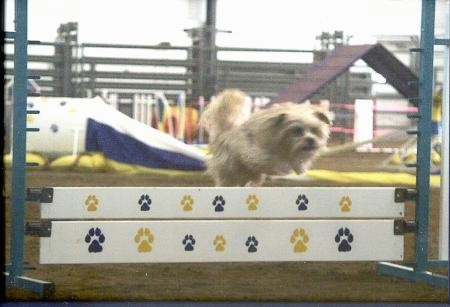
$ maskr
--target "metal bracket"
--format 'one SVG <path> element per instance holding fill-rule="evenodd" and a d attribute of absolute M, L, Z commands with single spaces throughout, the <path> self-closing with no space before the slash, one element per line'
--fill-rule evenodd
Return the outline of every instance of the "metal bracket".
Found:
<path fill-rule="evenodd" d="M 421 118 L 421 115 L 418 113 L 407 113 L 407 118 L 412 119 L 417 119 Z"/>
<path fill-rule="evenodd" d="M 52 224 L 50 220 L 42 220 L 40 221 L 34 221 L 26 222 L 25 227 L 25 235 L 41 237 L 51 237 Z"/>
<path fill-rule="evenodd" d="M 399 220 L 394 220 L 394 235 L 403 235 L 406 233 L 415 233 L 417 229 L 417 225 L 415 221 L 408 221 L 397 219 Z"/>
<path fill-rule="evenodd" d="M 420 97 L 411 97 L 407 99 L 409 100 L 408 101 L 412 103 L 416 104 L 420 101 Z M 417 84 L 413 82 L 415 81 L 410 81 L 408 82 L 412 84 L 409 85 L 415 85 Z"/>
<path fill-rule="evenodd" d="M 26 200 L 29 201 L 37 201 L 41 203 L 52 203 L 53 201 L 53 188 L 27 188 L 26 193 Z"/>
<path fill-rule="evenodd" d="M 419 131 L 417 130 L 407 130 L 406 133 L 408 135 L 418 135 L 419 133 Z"/>
<path fill-rule="evenodd" d="M 412 97 L 408 98 L 408 101 L 412 103 L 413 105 L 417 107 L 421 101 L 420 97 Z M 419 85 L 419 82 L 415 81 L 408 81 L 408 86 L 411 87 L 415 87 Z"/>
<path fill-rule="evenodd" d="M 434 44 L 437 45 L 450 46 L 450 39 L 448 38 L 436 38 Z"/>
<path fill-rule="evenodd" d="M 417 191 L 413 189 L 401 188 L 396 188 L 395 191 L 395 202 L 397 203 L 401 203 L 410 200 L 414 200 L 417 194 Z"/>
<path fill-rule="evenodd" d="M 409 51 L 412 52 L 423 52 L 423 48 L 410 48 Z"/>

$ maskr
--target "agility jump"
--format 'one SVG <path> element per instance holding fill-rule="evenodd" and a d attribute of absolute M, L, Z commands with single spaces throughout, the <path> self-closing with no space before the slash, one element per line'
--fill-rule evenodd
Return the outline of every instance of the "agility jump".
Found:
<path fill-rule="evenodd" d="M 414 268 L 387 263 L 379 263 L 379 271 L 384 274 L 427 283 L 437 286 L 448 286 L 448 277 L 426 271 L 431 265 L 427 255 L 430 136 L 431 107 L 426 101 L 431 98 L 433 45 L 438 43 L 449 46 L 449 39 L 433 40 L 435 1 L 422 0 L 422 16 L 420 92 L 418 146 L 417 190 L 397 189 L 382 190 L 382 195 L 372 194 L 381 190 L 366 188 L 358 191 L 351 188 L 316 190 L 305 188 L 283 188 L 195 189 L 162 189 L 156 192 L 151 188 L 135 188 L 128 190 L 98 188 L 66 188 L 30 189 L 27 200 L 42 202 L 45 221 L 24 225 L 25 188 L 24 184 L 26 136 L 27 0 L 16 0 L 16 32 L 11 35 L 15 40 L 14 139 L 11 256 L 11 265 L 7 266 L 5 274 L 8 285 L 48 295 L 55 290 L 52 283 L 24 277 L 24 233 L 41 236 L 41 261 L 49 263 L 74 263 L 78 257 L 82 263 L 113 262 L 142 262 L 145 257 L 154 257 L 154 262 L 242 261 L 371 260 L 403 260 L 403 232 L 414 231 L 416 240 Z M 101 212 L 109 204 L 122 207 L 124 214 L 129 210 L 149 215 L 160 210 L 160 217 L 140 219 L 128 214 L 119 220 L 108 220 L 108 214 Z M 416 200 L 416 221 L 403 221 L 403 201 Z M 66 204 L 71 206 L 64 214 L 76 213 L 74 218 L 53 217 L 51 211 Z M 113 197 L 120 193 L 127 198 L 118 204 Z M 64 189 L 78 197 L 71 203 Z M 83 217 L 98 213 L 98 220 Z M 362 215 L 357 208 L 367 211 Z M 169 215 L 162 212 L 170 209 Z"/>
<path fill-rule="evenodd" d="M 150 188 L 146 187 L 132 188 L 69 188 L 29 189 L 29 197 L 41 201 L 41 222 L 27 223 L 26 233 L 40 236 L 40 263 L 107 263 L 170 262 L 233 262 L 260 261 L 374 261 L 403 259 L 404 203 L 398 201 L 399 190 L 392 188 Z"/>

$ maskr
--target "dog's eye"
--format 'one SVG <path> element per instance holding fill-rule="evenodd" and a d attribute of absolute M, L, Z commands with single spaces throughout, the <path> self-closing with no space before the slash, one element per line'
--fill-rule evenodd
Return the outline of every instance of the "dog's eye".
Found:
<path fill-rule="evenodd" d="M 321 137 L 322 136 L 322 132 L 321 129 L 317 128 L 312 128 L 311 131 L 314 135 Z"/>
<path fill-rule="evenodd" d="M 292 134 L 296 136 L 303 136 L 304 134 L 304 129 L 301 127 L 294 127 L 292 130 Z"/>

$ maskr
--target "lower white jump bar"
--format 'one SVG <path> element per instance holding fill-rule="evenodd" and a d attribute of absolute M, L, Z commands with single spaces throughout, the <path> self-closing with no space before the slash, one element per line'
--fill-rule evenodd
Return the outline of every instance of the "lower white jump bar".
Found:
<path fill-rule="evenodd" d="M 41 238 L 40 262 L 45 264 L 56 263 L 110 263 L 229 262 L 268 261 L 391 261 L 403 260 L 403 236 L 394 235 L 394 220 L 219 220 L 167 220 L 163 221 L 52 221 L 51 237 Z"/>

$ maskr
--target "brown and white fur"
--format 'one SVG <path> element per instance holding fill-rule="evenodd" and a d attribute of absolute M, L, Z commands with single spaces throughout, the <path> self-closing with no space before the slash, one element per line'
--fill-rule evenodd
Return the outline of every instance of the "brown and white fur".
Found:
<path fill-rule="evenodd" d="M 216 186 L 254 186 L 261 185 L 265 175 L 285 175 L 294 171 L 299 174 L 306 171 L 313 160 L 327 144 L 331 122 L 330 118 L 327 113 L 307 104 L 283 103 L 273 107 L 255 112 L 245 121 L 237 125 L 230 126 L 223 130 L 216 130 L 213 139 L 210 143 L 210 151 L 212 155 L 207 163 L 207 173 L 213 177 Z M 227 117 L 229 113 L 222 113 L 213 115 Z M 226 121 L 233 122 L 232 118 Z"/>
<path fill-rule="evenodd" d="M 213 142 L 217 136 L 223 132 L 240 125 L 250 117 L 251 113 L 251 105 L 245 93 L 238 89 L 227 89 L 218 94 L 219 95 L 208 104 L 201 116 L 200 123 L 206 130 L 209 136 L 209 143 Z"/>

